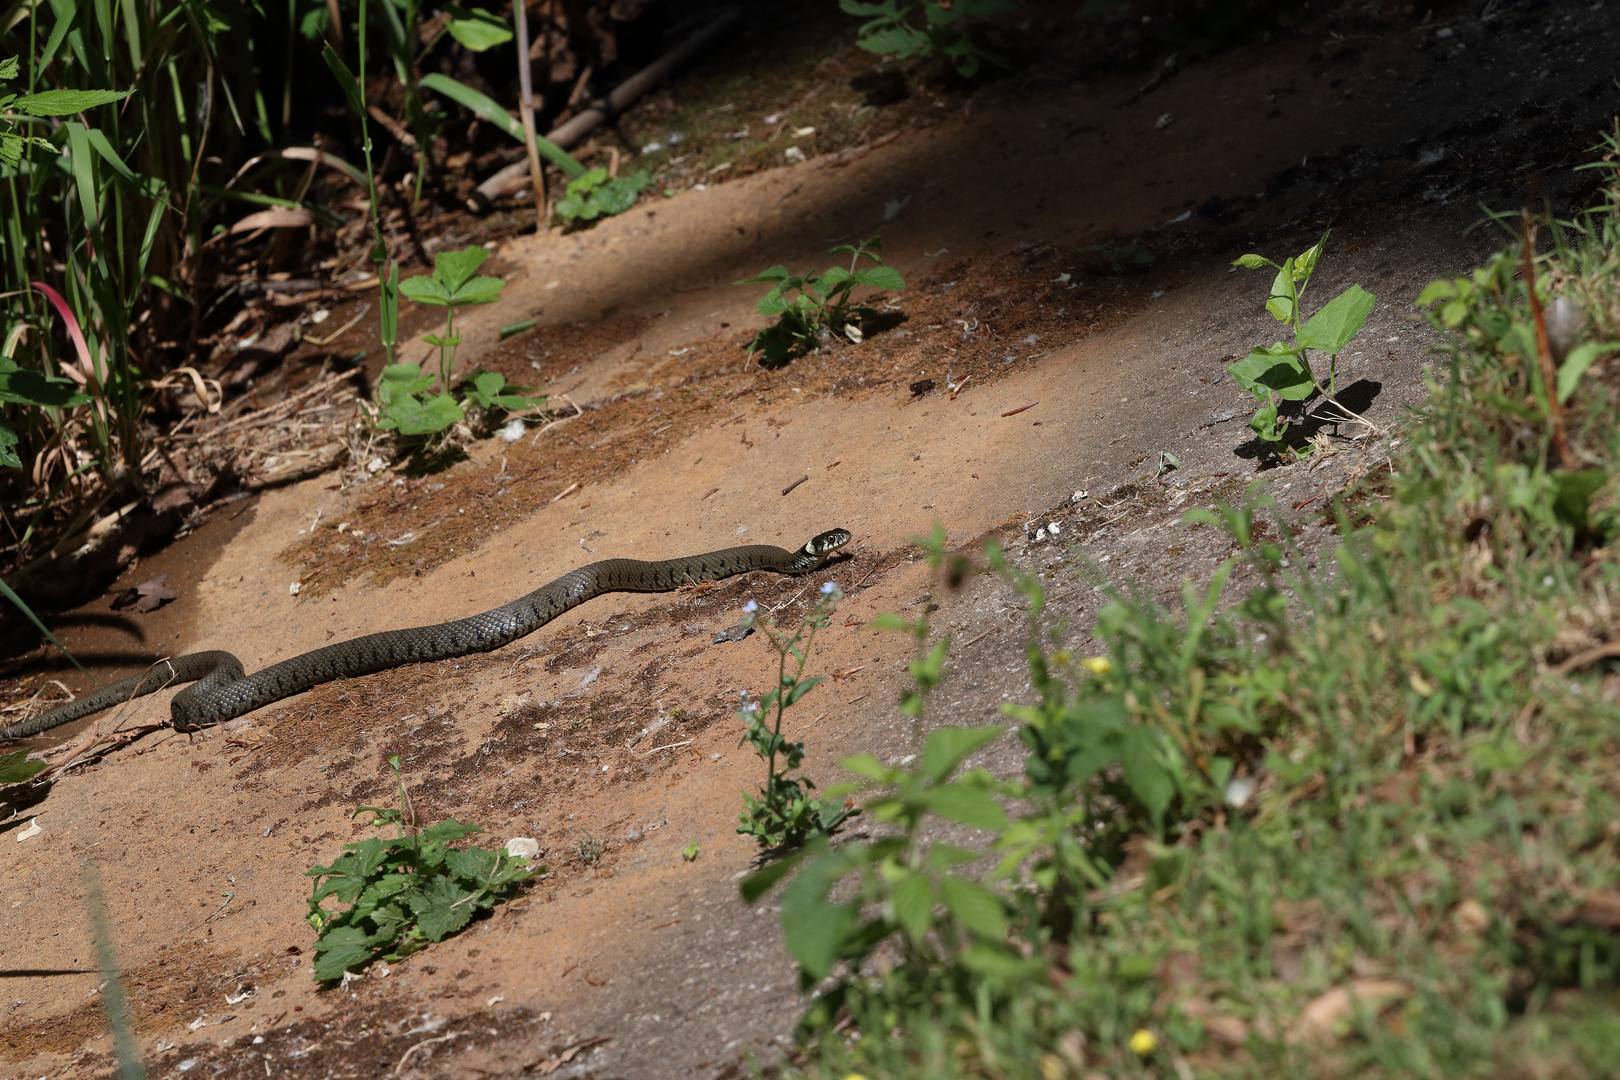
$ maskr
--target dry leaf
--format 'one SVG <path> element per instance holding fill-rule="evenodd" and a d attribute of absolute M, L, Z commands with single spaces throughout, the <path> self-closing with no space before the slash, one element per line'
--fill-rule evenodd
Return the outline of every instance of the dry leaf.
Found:
<path fill-rule="evenodd" d="M 552 1074 L 564 1065 L 569 1063 L 581 1052 L 610 1041 L 611 1037 L 598 1037 L 575 1044 L 554 1057 L 548 1058 L 527 1067 L 525 1071 L 533 1072 L 543 1076 Z"/>
<path fill-rule="evenodd" d="M 230 231 L 233 234 L 267 228 L 308 226 L 313 223 L 313 216 L 309 210 L 301 208 L 275 207 L 250 214 L 239 220 L 231 226 Z"/>
<path fill-rule="evenodd" d="M 1412 988 L 1401 981 L 1378 979 L 1355 979 L 1347 986 L 1336 987 L 1315 998 L 1302 1011 L 1288 1037 L 1289 1042 L 1334 1038 L 1339 1033 L 1337 1029 L 1354 1016 L 1357 1001 L 1371 1013 L 1413 994 Z"/>

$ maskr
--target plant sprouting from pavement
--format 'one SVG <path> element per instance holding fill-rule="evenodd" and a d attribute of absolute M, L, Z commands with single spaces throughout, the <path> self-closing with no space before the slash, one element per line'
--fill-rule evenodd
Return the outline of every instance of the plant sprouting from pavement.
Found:
<path fill-rule="evenodd" d="M 738 832 L 752 837 L 765 849 L 789 849 L 799 847 L 812 835 L 829 835 L 861 811 L 849 801 L 838 798 L 817 798 L 810 794 L 815 785 L 806 777 L 788 775 L 801 767 L 805 753 L 804 743 L 788 741 L 781 733 L 785 712 L 826 677 L 803 677 L 815 633 L 826 627 L 842 595 L 835 583 L 826 582 L 815 605 L 790 636 L 759 616 L 754 600 L 745 605 L 743 625 L 755 627 L 765 634 L 779 655 L 776 685 L 756 702 L 746 701 L 737 714 L 747 727 L 740 745 L 751 745 L 767 765 L 767 780 L 758 798 L 744 793 L 745 808 L 739 815 Z"/>
<path fill-rule="evenodd" d="M 1227 366 L 1235 381 L 1263 403 L 1249 424 L 1260 438 L 1271 444 L 1280 444 L 1291 424 L 1278 415 L 1282 401 L 1304 401 L 1320 393 L 1341 412 L 1331 419 L 1373 425 L 1335 400 L 1338 355 L 1361 330 L 1374 306 L 1376 297 L 1353 283 L 1308 320 L 1302 321 L 1302 299 L 1329 235 L 1325 233 L 1317 244 L 1280 265 L 1258 254 L 1245 254 L 1232 265 L 1250 269 L 1270 267 L 1277 271 L 1265 306 L 1272 316 L 1287 327 L 1293 340 L 1253 349 L 1246 357 Z M 1329 372 L 1326 386 L 1319 381 L 1308 356 L 1313 350 L 1329 354 Z"/>
<path fill-rule="evenodd" d="M 450 843 L 483 830 L 452 818 L 418 831 L 403 781 L 399 756 L 387 759 L 399 792 L 400 808 L 358 807 L 354 814 L 371 813 L 374 827 L 395 826 L 397 835 L 391 840 L 375 837 L 345 845 L 345 852 L 330 866 L 313 866 L 305 875 L 315 878 L 306 919 L 318 933 L 313 973 L 318 982 L 335 980 L 376 960 L 396 960 L 462 930 L 477 913 L 515 895 L 520 884 L 547 871 L 497 849 L 451 848 Z M 329 896 L 349 907 L 336 912 L 321 905 Z"/>
<path fill-rule="evenodd" d="M 792 357 L 815 348 L 823 331 L 842 333 L 859 343 L 863 332 L 851 320 L 853 315 L 869 310 L 851 305 L 851 294 L 858 285 L 887 290 L 904 290 L 905 283 L 899 272 L 883 263 L 881 256 L 881 237 L 874 237 L 857 245 L 840 245 L 829 250 L 832 255 L 850 254 L 850 267 L 835 266 L 818 275 L 795 275 L 779 264 L 756 276 L 735 282 L 741 284 L 770 283 L 773 288 L 755 305 L 760 313 L 778 320 L 758 333 L 748 346 L 751 353 L 759 350 L 763 367 L 776 368 L 785 365 Z M 861 270 L 858 265 L 863 258 L 875 265 Z"/>

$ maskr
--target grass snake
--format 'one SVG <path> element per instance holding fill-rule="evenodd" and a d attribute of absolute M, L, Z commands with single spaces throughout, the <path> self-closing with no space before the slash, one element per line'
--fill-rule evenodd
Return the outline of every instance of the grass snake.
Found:
<path fill-rule="evenodd" d="M 226 721 L 329 681 L 373 673 L 408 664 L 442 660 L 496 649 L 531 633 L 567 611 L 599 595 L 617 592 L 668 592 L 695 581 L 716 580 L 760 569 L 797 576 L 817 570 L 852 538 L 848 530 L 836 529 L 818 534 L 795 552 L 770 545 L 747 545 L 662 561 L 611 559 L 585 565 L 512 602 L 471 617 L 425 626 L 370 634 L 303 653 L 246 676 L 240 661 L 227 651 L 206 651 L 161 661 L 145 674 L 122 680 L 24 722 L 0 730 L 0 740 L 33 735 L 177 683 L 194 682 L 171 700 L 173 728 L 185 731 Z"/>

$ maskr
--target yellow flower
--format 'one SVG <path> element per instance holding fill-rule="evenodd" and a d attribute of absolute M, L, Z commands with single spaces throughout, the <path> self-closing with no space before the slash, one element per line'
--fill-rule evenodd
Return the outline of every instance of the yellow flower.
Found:
<path fill-rule="evenodd" d="M 862 1074 L 854 1073 L 850 1073 L 845 1078 L 845 1080 L 867 1080 Z"/>
<path fill-rule="evenodd" d="M 1105 657 L 1091 657 L 1081 661 L 1081 665 L 1098 675 L 1106 675 L 1114 669 L 1110 660 Z"/>
<path fill-rule="evenodd" d="M 1131 1037 L 1129 1041 L 1130 1049 L 1139 1055 L 1144 1056 L 1151 1054 L 1157 1048 L 1157 1040 L 1153 1033 L 1145 1029 L 1139 1029 Z"/>

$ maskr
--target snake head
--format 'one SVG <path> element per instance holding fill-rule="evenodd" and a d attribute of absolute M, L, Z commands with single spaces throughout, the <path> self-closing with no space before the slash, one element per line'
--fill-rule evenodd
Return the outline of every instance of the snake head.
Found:
<path fill-rule="evenodd" d="M 819 534 L 810 539 L 804 547 L 805 554 L 814 558 L 818 567 L 832 554 L 852 540 L 852 533 L 845 529 L 837 528 Z"/>

